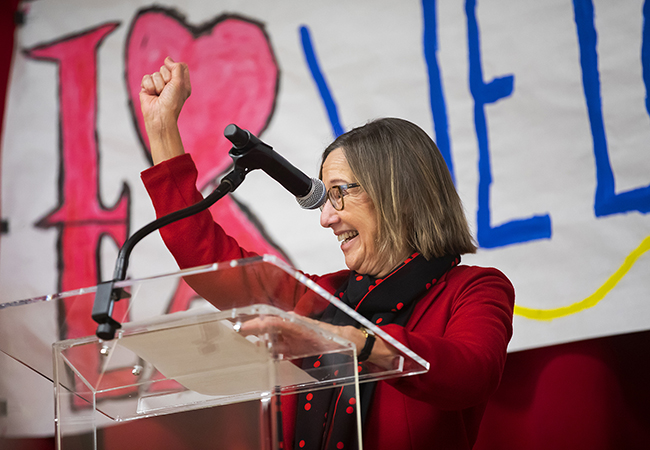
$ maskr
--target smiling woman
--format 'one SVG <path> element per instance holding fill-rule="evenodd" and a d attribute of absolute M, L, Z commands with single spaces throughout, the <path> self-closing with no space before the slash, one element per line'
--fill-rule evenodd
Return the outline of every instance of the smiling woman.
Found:
<path fill-rule="evenodd" d="M 419 127 L 402 119 L 380 119 L 341 135 L 324 151 L 320 173 L 330 198 L 321 209 L 320 225 L 331 229 L 341 244 L 347 270 L 310 278 L 429 362 L 431 369 L 424 374 L 364 385 L 361 395 L 364 446 L 374 449 L 471 448 L 475 443 L 486 402 L 499 384 L 512 331 L 514 288 L 499 270 L 459 265 L 461 254 L 475 252 L 463 210 L 446 165 L 434 142 Z M 177 124 L 179 114 L 191 90 L 187 65 L 167 59 L 160 71 L 143 77 L 140 101 L 155 165 L 141 175 L 159 217 L 203 199 L 196 187 L 197 170 L 192 157 L 184 152 Z M 349 386 L 282 398 L 284 448 L 325 449 L 354 448 L 354 394 Z M 207 211 L 161 229 L 161 235 L 181 268 L 253 256 L 215 222 Z M 309 309 L 299 297 L 294 308 L 318 325 L 355 343 L 361 360 L 378 363 L 393 351 L 381 338 L 353 325 L 338 308 Z M 284 337 L 292 336 L 290 328 Z"/>

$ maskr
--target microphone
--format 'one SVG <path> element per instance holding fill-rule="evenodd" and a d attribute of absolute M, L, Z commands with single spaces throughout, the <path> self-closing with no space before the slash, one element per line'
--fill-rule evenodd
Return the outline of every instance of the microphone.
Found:
<path fill-rule="evenodd" d="M 234 145 L 229 153 L 235 162 L 235 166 L 248 170 L 261 169 L 274 179 L 295 196 L 298 203 L 303 209 L 316 209 L 323 205 L 328 197 L 324 184 L 321 180 L 309 177 L 295 167 L 279 154 L 270 146 L 261 141 L 247 130 L 242 129 L 234 124 L 229 124 L 224 131 L 224 135 Z"/>

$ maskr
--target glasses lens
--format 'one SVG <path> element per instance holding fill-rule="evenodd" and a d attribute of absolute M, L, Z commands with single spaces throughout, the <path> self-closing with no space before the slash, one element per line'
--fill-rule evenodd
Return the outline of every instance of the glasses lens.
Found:
<path fill-rule="evenodd" d="M 342 197 L 341 190 L 339 186 L 333 186 L 329 191 L 329 198 L 333 206 L 336 210 L 341 210 L 342 208 Z"/>

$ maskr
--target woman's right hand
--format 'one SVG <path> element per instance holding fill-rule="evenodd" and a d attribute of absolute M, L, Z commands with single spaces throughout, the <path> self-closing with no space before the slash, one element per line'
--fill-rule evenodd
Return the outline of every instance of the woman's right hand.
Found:
<path fill-rule="evenodd" d="M 191 94 L 191 88 L 188 65 L 184 63 L 176 63 L 168 56 L 159 71 L 144 76 L 141 83 L 140 100 L 146 130 L 150 143 L 153 162 L 157 163 L 184 153 L 177 122 L 184 103 Z"/>

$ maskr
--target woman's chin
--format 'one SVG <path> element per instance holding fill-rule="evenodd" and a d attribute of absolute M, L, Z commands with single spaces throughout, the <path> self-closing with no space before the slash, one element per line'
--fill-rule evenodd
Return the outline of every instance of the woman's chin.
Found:
<path fill-rule="evenodd" d="M 346 254 L 345 257 L 345 263 L 348 269 L 355 272 L 360 273 L 361 268 L 361 266 L 357 259 L 353 257 L 350 255 Z"/>

